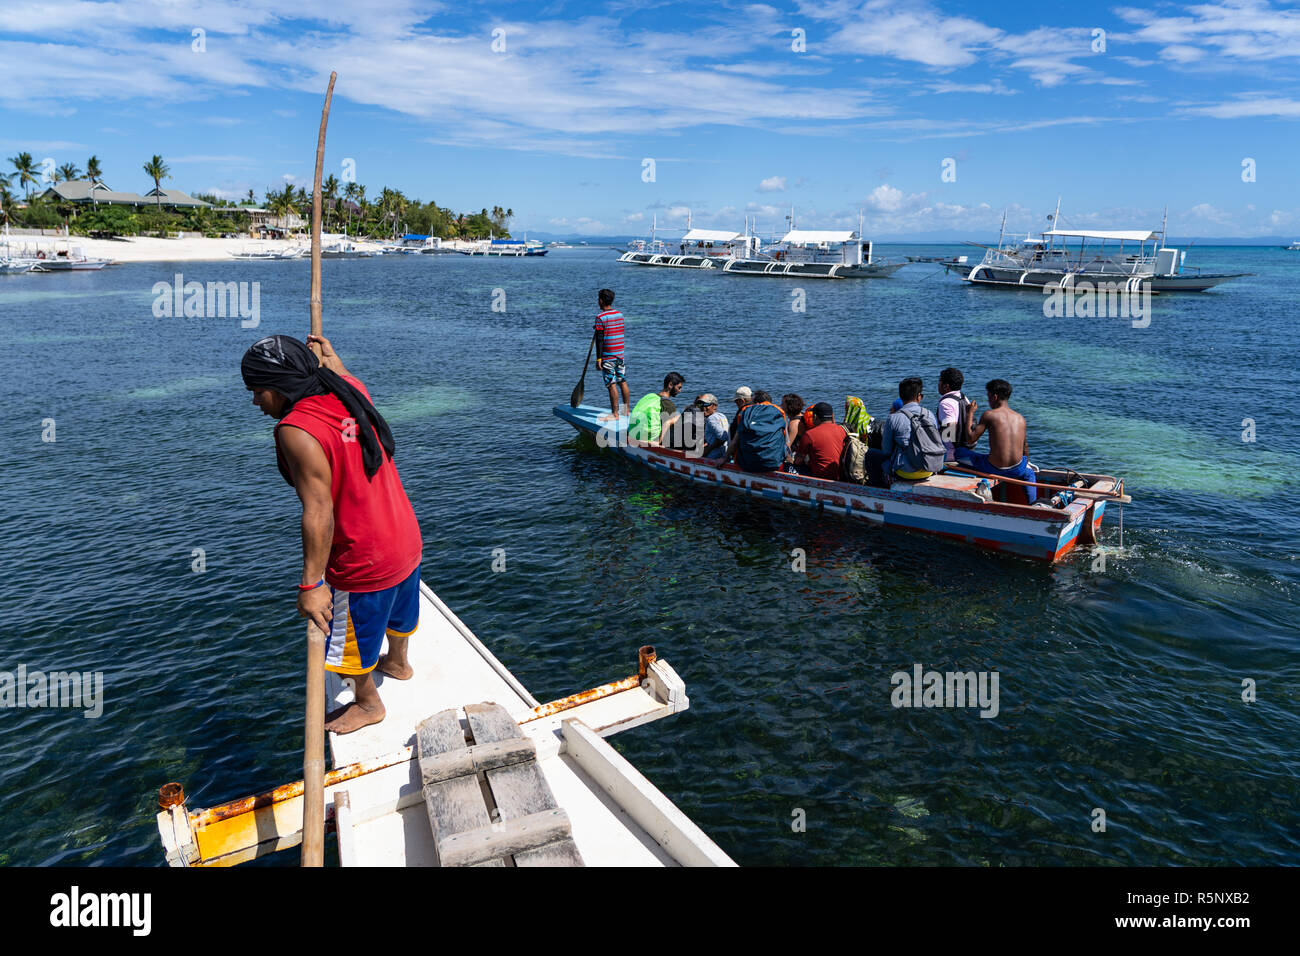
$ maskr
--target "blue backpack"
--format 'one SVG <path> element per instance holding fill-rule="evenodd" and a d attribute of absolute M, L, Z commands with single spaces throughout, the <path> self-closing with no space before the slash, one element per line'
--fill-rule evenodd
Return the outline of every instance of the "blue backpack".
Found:
<path fill-rule="evenodd" d="M 786 432 L 787 422 L 784 411 L 769 402 L 746 406 L 742 412 L 737 431 L 737 462 L 743 470 L 751 472 L 779 471 L 785 459 L 787 451 Z"/>

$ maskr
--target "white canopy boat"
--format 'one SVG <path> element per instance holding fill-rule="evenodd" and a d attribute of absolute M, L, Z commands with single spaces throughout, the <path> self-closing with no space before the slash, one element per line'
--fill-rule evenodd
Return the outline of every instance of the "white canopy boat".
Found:
<path fill-rule="evenodd" d="M 12 258 L 0 258 L 0 274 L 20 274 L 30 271 L 36 263 L 36 259 Z"/>
<path fill-rule="evenodd" d="M 673 268 L 707 269 L 721 267 L 731 260 L 758 255 L 760 247 L 760 240 L 750 233 L 747 219 L 745 233 L 693 228 L 688 217 L 688 228 L 674 249 L 654 237 L 654 228 L 649 247 L 642 240 L 640 247 L 633 246 L 619 258 L 619 262 Z"/>
<path fill-rule="evenodd" d="M 851 231 L 823 231 L 791 230 L 783 237 L 778 245 L 754 257 L 728 261 L 722 271 L 736 275 L 748 275 L 837 279 L 844 278 L 877 278 L 889 276 L 907 264 L 875 259 L 872 254 L 873 244 L 869 241 L 862 241 L 858 233 Z"/>
<path fill-rule="evenodd" d="M 1286 251 L 1300 251 L 1300 240 L 1292 242 L 1289 246 L 1281 247 Z"/>
<path fill-rule="evenodd" d="M 727 262 L 722 271 L 736 275 L 746 275 L 835 279 L 846 278 L 874 278 L 887 277 L 906 265 L 906 261 L 893 262 L 873 258 L 873 243 L 861 239 L 861 220 L 857 231 L 817 231 L 796 229 L 793 207 L 788 217 L 791 227 L 778 243 L 767 250 Z"/>
<path fill-rule="evenodd" d="M 306 250 L 303 246 L 283 247 L 274 247 L 256 243 L 243 246 L 237 251 L 228 253 L 234 258 L 244 260 L 285 260 L 302 258 Z"/>
<path fill-rule="evenodd" d="M 971 283 L 1015 287 L 1044 287 L 1077 288 L 1085 284 L 1096 288 L 1119 287 L 1122 291 L 1135 292 L 1147 287 L 1152 292 L 1203 291 L 1230 279 L 1249 275 L 1192 272 L 1183 269 L 1187 251 L 1167 247 L 1165 229 L 1160 230 L 1073 230 L 1056 228 L 1043 232 L 1038 240 L 1027 238 L 1011 248 L 1003 249 L 1000 236 L 998 248 L 987 248 L 983 259 L 965 274 L 964 278 Z M 1059 200 L 1056 213 L 1050 218 L 1055 225 L 1059 223 Z M 1089 240 L 1099 242 L 1098 247 L 1088 248 Z M 1077 250 L 1069 241 L 1078 239 Z M 1108 242 L 1113 244 L 1110 252 L 1105 248 Z"/>
<path fill-rule="evenodd" d="M 519 239 L 505 239 L 493 237 L 482 241 L 470 248 L 457 250 L 464 254 L 472 256 L 519 257 L 536 257 L 545 256 L 549 251 L 543 243 L 537 240 Z"/>
<path fill-rule="evenodd" d="M 20 274 L 30 271 L 36 263 L 35 251 L 24 244 L 15 252 L 9 237 L 9 227 L 7 221 L 4 225 L 4 235 L 3 251 L 0 255 L 0 274 Z"/>
<path fill-rule="evenodd" d="M 36 251 L 34 263 L 30 267 L 32 272 L 93 271 L 101 269 L 113 262 L 109 259 L 91 258 L 86 256 L 82 247 L 72 245 L 65 241 L 60 241 L 56 246 L 52 254 L 42 250 Z"/>
<path fill-rule="evenodd" d="M 339 862 L 344 866 L 528 865 L 650 866 L 734 864 L 728 856 L 602 738 L 687 709 L 685 687 L 672 668 L 648 647 L 641 649 L 636 674 L 548 704 L 540 704 L 423 582 L 419 624 L 408 645 L 415 676 L 406 682 L 375 675 L 387 713 L 383 721 L 347 735 L 328 734 L 334 769 L 325 775 L 326 828 L 336 832 Z M 299 781 L 208 809 L 188 810 L 180 783 L 161 787 L 157 822 L 167 860 L 172 866 L 222 866 L 235 864 L 301 843 L 303 783 Z M 326 690 L 330 708 L 346 703 L 352 695 L 337 674 L 329 673 Z"/>

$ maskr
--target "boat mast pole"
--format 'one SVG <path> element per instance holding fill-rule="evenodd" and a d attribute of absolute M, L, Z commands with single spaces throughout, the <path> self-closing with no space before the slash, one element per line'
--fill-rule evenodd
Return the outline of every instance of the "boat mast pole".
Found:
<path fill-rule="evenodd" d="M 304 748 L 304 781 L 301 866 L 306 867 L 323 867 L 324 819 L 324 764 L 323 749 L 325 705 L 325 635 L 312 621 L 307 628 L 307 658 Z M 321 250 L 322 176 L 326 131 L 333 90 L 337 74 L 331 71 L 323 108 L 318 139 L 314 178 L 309 311 L 311 334 L 322 336 L 323 314 L 321 291 Z M 319 360 L 321 348 L 312 344 Z"/>
<path fill-rule="evenodd" d="M 1002 251 L 1003 240 L 1007 215 L 1006 209 L 1004 207 L 1004 212 L 1000 229 L 998 247 L 998 252 Z"/>
<path fill-rule="evenodd" d="M 1058 201 L 1056 205 L 1055 211 L 1052 217 L 1052 228 L 1054 231 L 1059 228 L 1059 210 L 1061 198 L 1062 197 L 1058 196 Z M 1049 245 L 1049 250 L 1053 248 L 1056 236 L 1052 236 Z"/>

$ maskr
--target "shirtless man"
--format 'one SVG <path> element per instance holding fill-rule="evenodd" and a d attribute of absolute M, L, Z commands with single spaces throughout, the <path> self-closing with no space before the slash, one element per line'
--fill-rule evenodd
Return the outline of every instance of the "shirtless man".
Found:
<path fill-rule="evenodd" d="M 978 405 L 972 400 L 966 410 L 966 428 L 972 446 L 987 430 L 989 437 L 989 454 L 969 453 L 970 467 L 979 472 L 1031 482 L 1037 481 L 1037 474 L 1028 466 L 1027 427 L 1024 417 L 1010 407 L 1009 400 L 1013 388 L 1006 380 L 996 379 L 987 383 L 986 392 L 990 407 L 980 417 L 978 424 L 973 421 Z M 1032 505 L 1036 500 L 1036 488 L 1030 485 L 1025 487 L 1028 503 Z"/>

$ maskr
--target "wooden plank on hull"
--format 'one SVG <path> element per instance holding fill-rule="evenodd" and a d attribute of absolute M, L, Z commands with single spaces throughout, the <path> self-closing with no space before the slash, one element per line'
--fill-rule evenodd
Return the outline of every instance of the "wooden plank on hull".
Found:
<path fill-rule="evenodd" d="M 486 778 L 503 823 L 513 820 L 558 809 L 558 805 L 537 763 L 533 762 L 515 764 L 487 771 Z M 491 702 L 465 706 L 466 717 L 477 745 L 515 739 L 523 736 L 519 726 L 502 707 Z M 566 837 L 543 847 L 514 854 L 515 866 L 583 866 L 583 860 L 572 838 Z"/>
<path fill-rule="evenodd" d="M 471 773 L 423 786 L 423 792 L 428 816 L 437 847 L 441 850 L 443 840 L 456 835 L 491 827 L 491 822 L 476 775 Z M 422 761 L 466 749 L 466 741 L 456 709 L 447 709 L 427 718 L 419 724 L 416 735 L 419 755 Z M 502 859 L 484 861 L 481 865 L 504 866 Z"/>

